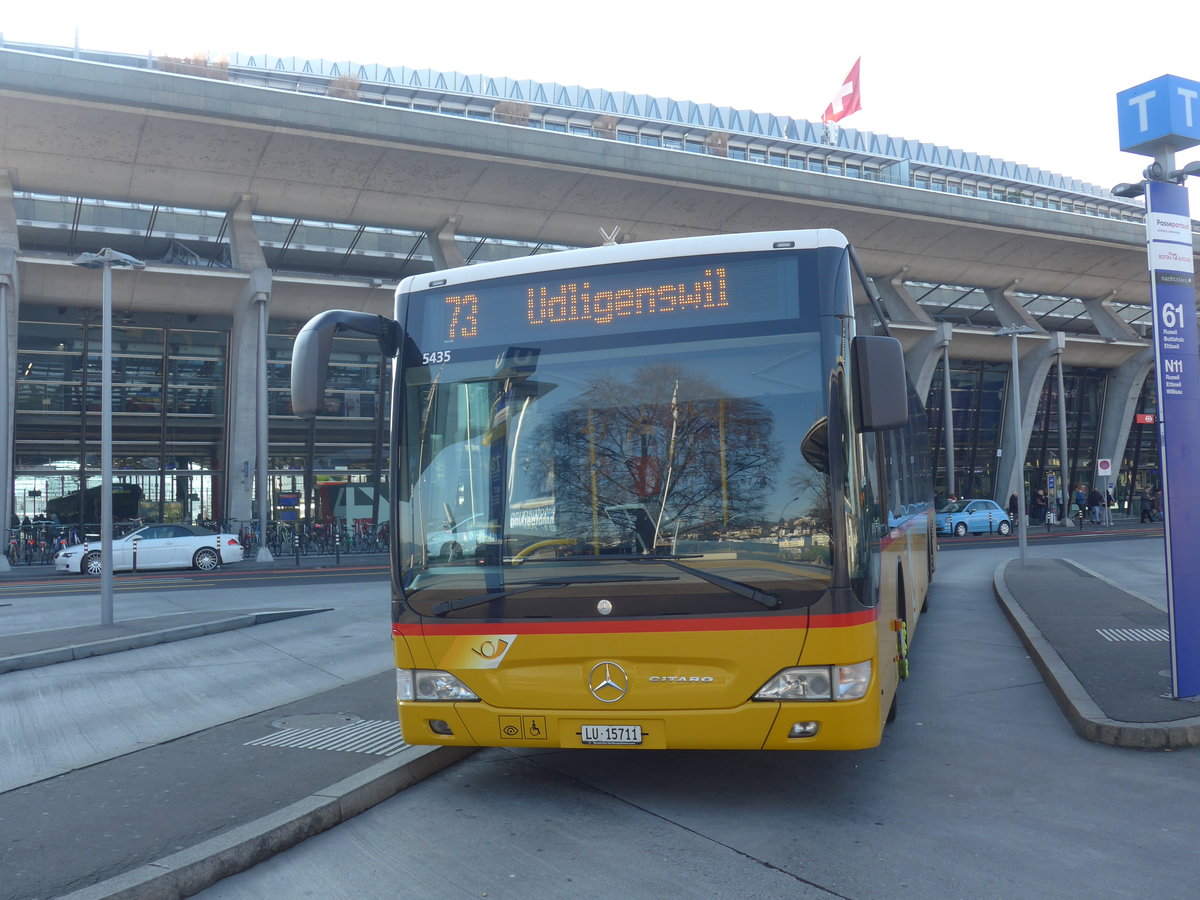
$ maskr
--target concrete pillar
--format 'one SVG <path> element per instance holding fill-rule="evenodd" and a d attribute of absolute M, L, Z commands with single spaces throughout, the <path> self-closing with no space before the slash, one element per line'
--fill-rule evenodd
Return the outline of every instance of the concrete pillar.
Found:
<path fill-rule="evenodd" d="M 456 242 L 457 228 L 461 218 L 457 216 L 451 216 L 436 230 L 428 233 L 428 240 L 435 269 L 439 270 L 466 266 L 466 261 L 459 250 Z"/>
<path fill-rule="evenodd" d="M 879 293 L 887 313 L 894 321 L 908 323 L 935 324 L 931 316 L 908 292 L 902 281 L 909 268 L 905 267 L 890 278 L 875 277 L 871 279 Z"/>
<path fill-rule="evenodd" d="M 915 391 L 923 401 L 927 398 L 933 375 L 941 358 L 941 352 L 952 340 L 952 327 L 950 323 L 933 323 L 934 327 L 927 336 L 922 338 L 904 353 L 906 369 Z"/>
<path fill-rule="evenodd" d="M 1104 298 L 1083 299 L 1084 304 L 1092 321 L 1101 337 L 1111 341 L 1133 341 L 1138 342 L 1142 340 L 1126 321 L 1116 314 L 1111 308 L 1111 300 L 1115 292 Z"/>
<path fill-rule="evenodd" d="M 932 323 L 934 327 L 929 334 L 905 351 L 905 365 L 914 389 L 923 402 L 928 398 L 931 382 L 939 362 L 944 364 L 943 393 L 943 412 L 945 445 L 947 468 L 947 495 L 955 494 L 953 402 L 950 386 L 948 348 L 953 336 L 953 329 L 950 323 L 942 322 Z"/>
<path fill-rule="evenodd" d="M 15 416 L 15 389 L 20 291 L 17 255 L 19 248 L 16 215 L 11 180 L 8 170 L 0 170 L 0 572 L 9 570 L 10 566 L 6 556 L 13 504 L 14 467 L 12 454 Z"/>
<path fill-rule="evenodd" d="M 1063 354 L 1060 350 L 1056 353 L 1057 399 L 1057 425 L 1058 431 L 1060 464 L 1058 476 L 1058 486 L 1056 494 L 1061 493 L 1063 511 L 1060 524 L 1064 527 L 1069 519 L 1068 511 L 1072 495 L 1072 487 L 1068 479 L 1069 472 L 1067 418 Z M 1052 497 L 1050 501 L 1055 501 L 1058 497 Z"/>
<path fill-rule="evenodd" d="M 1140 394 L 1146 378 L 1154 365 L 1154 347 L 1147 347 L 1118 367 L 1109 371 L 1098 440 L 1098 457 L 1111 459 L 1113 464 L 1113 483 L 1118 480 L 1126 446 Z M 1103 491 L 1108 484 L 1102 486 L 1093 474 L 1093 483 Z"/>
<path fill-rule="evenodd" d="M 1005 327 L 1026 326 L 1034 332 L 1045 333 L 1045 331 L 1033 316 L 1029 314 L 1015 298 L 1014 292 L 1019 283 L 1019 279 L 1004 289 L 988 289 L 985 293 L 1001 325 Z"/>
<path fill-rule="evenodd" d="M 273 276 L 267 265 L 252 219 L 252 199 L 242 195 L 231 215 L 231 251 L 233 266 L 248 276 L 234 311 L 230 345 L 229 376 L 226 433 L 226 517 L 241 521 L 255 519 L 252 498 L 256 478 L 265 485 L 266 458 L 259 460 L 259 392 L 266 387 L 259 384 L 260 319 L 267 319 L 259 310 L 260 303 L 269 308 Z"/>
<path fill-rule="evenodd" d="M 1011 493 L 1023 490 L 1023 468 L 1043 384 L 1057 353 L 1065 343 L 1065 336 L 1060 332 L 1049 334 L 1044 333 L 1018 337 L 1019 384 L 1014 385 L 1010 377 L 1009 390 L 1017 389 L 1022 428 L 1019 434 L 1011 416 L 1005 415 L 1000 445 L 1003 451 L 998 464 L 994 499 L 1005 506 Z M 1006 409 L 1012 400 L 1006 397 Z M 1004 337 L 1005 342 L 1011 341 L 1012 337 Z"/>

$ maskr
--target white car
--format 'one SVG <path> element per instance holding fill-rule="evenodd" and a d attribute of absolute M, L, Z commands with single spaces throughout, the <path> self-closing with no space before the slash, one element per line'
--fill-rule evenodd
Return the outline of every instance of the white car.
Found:
<path fill-rule="evenodd" d="M 209 572 L 221 565 L 243 561 L 244 551 L 236 534 L 216 533 L 200 527 L 174 524 L 147 525 L 113 541 L 114 571 L 134 569 L 134 549 L 136 545 L 136 566 L 137 570 L 164 568 L 194 568 Z M 92 575 L 98 575 L 102 573 L 101 546 L 98 538 L 86 544 L 76 544 L 60 550 L 54 557 L 56 571 Z"/>
<path fill-rule="evenodd" d="M 431 557 L 452 561 L 461 559 L 467 554 L 473 554 L 478 544 L 495 540 L 497 529 L 489 523 L 488 517 L 484 514 L 474 514 L 460 523 L 455 522 L 448 510 L 448 521 L 441 524 L 442 528 L 427 533 L 426 540 L 428 551 Z"/>

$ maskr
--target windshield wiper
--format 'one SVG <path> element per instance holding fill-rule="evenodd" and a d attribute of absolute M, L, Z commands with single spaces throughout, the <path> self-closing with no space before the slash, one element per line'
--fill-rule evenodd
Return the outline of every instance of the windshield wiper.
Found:
<path fill-rule="evenodd" d="M 492 592 L 440 602 L 432 608 L 433 615 L 441 616 L 456 610 L 468 608 L 530 591 L 551 587 L 563 587 L 580 584 L 659 581 L 678 581 L 678 576 L 608 575 L 600 574 L 577 578 L 549 578 L 513 582 L 525 586 L 514 589 Z"/>
<path fill-rule="evenodd" d="M 676 562 L 672 558 L 660 557 L 633 557 L 629 560 L 640 563 L 658 563 L 692 575 L 716 586 L 759 603 L 769 609 L 777 609 L 782 603 L 777 595 L 760 590 L 752 585 L 733 580 Z"/>

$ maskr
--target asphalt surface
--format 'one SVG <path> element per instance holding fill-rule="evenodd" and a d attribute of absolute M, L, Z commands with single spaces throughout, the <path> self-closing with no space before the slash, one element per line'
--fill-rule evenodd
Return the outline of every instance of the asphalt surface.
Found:
<path fill-rule="evenodd" d="M 66 897 L 78 899 L 188 896 L 371 807 L 471 752 L 449 748 L 412 748 L 404 744 L 397 725 L 389 671 L 294 702 L 0 793 L 0 832 L 15 836 L 0 848 L 5 898 Z M 1160 597 L 1148 597 L 1064 558 L 1011 558 L 997 567 L 993 577 L 994 595 L 1033 658 L 1067 719 L 1082 738 L 1110 745 L 1146 749 L 1200 746 L 1200 704 L 1170 698 L 1167 616 Z M 80 626 L 0 636 L 0 672 L 15 671 L 233 629 L 250 629 L 285 615 L 321 615 L 319 607 L 300 610 L 219 610 L 125 620 L 111 626 Z M 1131 519 L 1097 531 L 1156 534 Z M 27 864 L 54 854 L 53 866 Z M 96 795 L 108 798 L 101 806 L 85 802 Z M 111 861 L 98 872 L 94 860 L 99 856 Z"/>

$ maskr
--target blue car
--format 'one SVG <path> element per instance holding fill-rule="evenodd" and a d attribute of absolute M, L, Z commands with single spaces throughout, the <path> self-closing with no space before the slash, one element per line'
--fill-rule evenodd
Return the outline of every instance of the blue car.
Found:
<path fill-rule="evenodd" d="M 936 527 L 939 534 L 953 534 L 959 536 L 964 536 L 969 533 L 979 534 L 995 533 L 1005 537 L 1012 532 L 1012 523 L 1005 509 L 991 499 L 975 499 L 973 500 L 957 500 L 942 508 L 935 516 Z"/>

